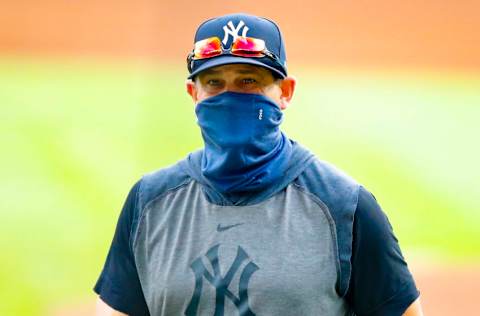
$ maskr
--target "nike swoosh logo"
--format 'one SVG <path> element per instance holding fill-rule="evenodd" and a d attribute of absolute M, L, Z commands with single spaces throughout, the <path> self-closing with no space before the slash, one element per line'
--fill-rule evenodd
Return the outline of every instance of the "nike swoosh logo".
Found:
<path fill-rule="evenodd" d="M 224 226 L 221 226 L 221 224 L 218 224 L 217 227 L 217 232 L 222 232 L 234 227 L 244 224 L 245 223 L 238 223 L 236 224 Z"/>

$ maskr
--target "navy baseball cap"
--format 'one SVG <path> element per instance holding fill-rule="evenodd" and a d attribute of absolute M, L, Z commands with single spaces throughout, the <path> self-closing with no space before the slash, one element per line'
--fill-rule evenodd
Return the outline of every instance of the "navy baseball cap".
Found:
<path fill-rule="evenodd" d="M 249 57 L 235 56 L 228 53 L 210 58 L 190 61 L 188 78 L 191 79 L 200 72 L 212 67 L 228 64 L 250 64 L 260 66 L 269 69 L 276 77 L 283 78 L 287 77 L 286 56 L 283 37 L 277 24 L 272 20 L 262 17 L 241 13 L 236 13 L 213 18 L 202 23 L 197 30 L 194 39 L 194 43 L 212 37 L 217 37 L 222 41 L 223 49 L 229 50 L 234 40 L 239 36 L 256 38 L 264 40 L 267 49 L 278 58 L 277 60 L 267 57 Z"/>

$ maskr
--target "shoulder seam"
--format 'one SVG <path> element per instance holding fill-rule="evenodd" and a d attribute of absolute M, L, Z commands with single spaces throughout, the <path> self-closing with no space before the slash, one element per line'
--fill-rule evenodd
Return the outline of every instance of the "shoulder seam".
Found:
<path fill-rule="evenodd" d="M 357 213 L 358 205 L 359 200 L 360 188 L 364 186 L 361 185 L 363 184 L 357 183 L 355 195 L 355 206 L 353 210 L 352 219 L 352 234 L 351 245 L 350 268 L 350 272 L 347 277 L 346 288 L 344 289 L 343 296 L 347 294 L 350 287 L 350 282 L 351 282 L 353 266 L 352 257 L 352 253 L 353 241 L 355 237 L 354 234 L 353 226 L 355 225 L 355 217 Z"/>
<path fill-rule="evenodd" d="M 134 214 L 133 212 L 134 216 L 139 206 L 140 191 L 141 191 L 143 183 L 143 176 L 137 181 L 139 182 L 138 185 L 135 196 L 134 203 Z M 133 226 L 134 221 L 132 219 L 130 230 L 130 238 L 131 242 L 129 242 L 129 246 L 131 249 L 133 255 L 133 247 L 134 237 L 136 230 L 134 232 L 134 224 Z M 140 213 L 137 218 L 137 223 L 140 216 Z M 138 227 L 138 226 L 139 225 L 135 226 Z"/>
<path fill-rule="evenodd" d="M 339 256 L 338 241 L 336 231 L 336 227 L 334 219 L 331 215 L 330 210 L 326 204 L 318 197 L 313 193 L 306 188 L 297 183 L 292 182 L 292 187 L 302 193 L 306 195 L 310 198 L 317 204 L 319 205 L 322 211 L 328 220 L 332 237 L 333 247 L 334 252 L 335 256 L 335 264 L 339 279 L 341 279 L 341 268 Z"/>
<path fill-rule="evenodd" d="M 141 225 L 146 215 L 148 207 L 154 202 L 172 193 L 173 193 L 182 187 L 193 181 L 193 178 L 189 177 L 188 178 L 179 184 L 159 194 L 151 199 L 146 203 L 145 204 L 140 211 L 138 220 L 137 227 L 132 244 L 132 251 L 136 248 L 136 244 L 139 233 L 141 229 Z"/>

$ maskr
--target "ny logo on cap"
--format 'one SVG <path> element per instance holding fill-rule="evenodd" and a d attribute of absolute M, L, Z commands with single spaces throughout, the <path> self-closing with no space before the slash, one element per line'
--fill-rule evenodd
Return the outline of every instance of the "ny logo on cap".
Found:
<path fill-rule="evenodd" d="M 233 36 L 233 41 L 235 41 L 239 36 L 238 34 L 240 30 L 243 26 L 242 34 L 241 37 L 246 37 L 246 35 L 249 29 L 241 19 L 239 23 L 236 28 L 232 22 L 233 21 L 228 21 L 227 25 L 223 26 L 224 33 L 224 37 L 222 41 L 222 42 L 225 46 L 227 44 L 229 35 Z"/>

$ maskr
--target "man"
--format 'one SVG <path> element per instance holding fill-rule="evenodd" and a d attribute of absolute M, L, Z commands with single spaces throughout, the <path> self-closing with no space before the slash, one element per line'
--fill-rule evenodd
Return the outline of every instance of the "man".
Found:
<path fill-rule="evenodd" d="M 208 20 L 200 25 L 196 33 L 194 49 L 188 57 L 189 78 L 185 87 L 196 105 L 196 113 L 205 146 L 173 165 L 144 175 L 132 188 L 125 202 L 105 265 L 94 289 L 99 296 L 97 315 L 313 315 L 422 315 L 417 290 L 387 218 L 371 193 L 355 181 L 332 166 L 318 159 L 308 150 L 288 137 L 279 129 L 283 110 L 289 106 L 295 89 L 295 79 L 287 74 L 284 41 L 277 25 L 268 19 L 244 14 L 232 14 Z"/>

